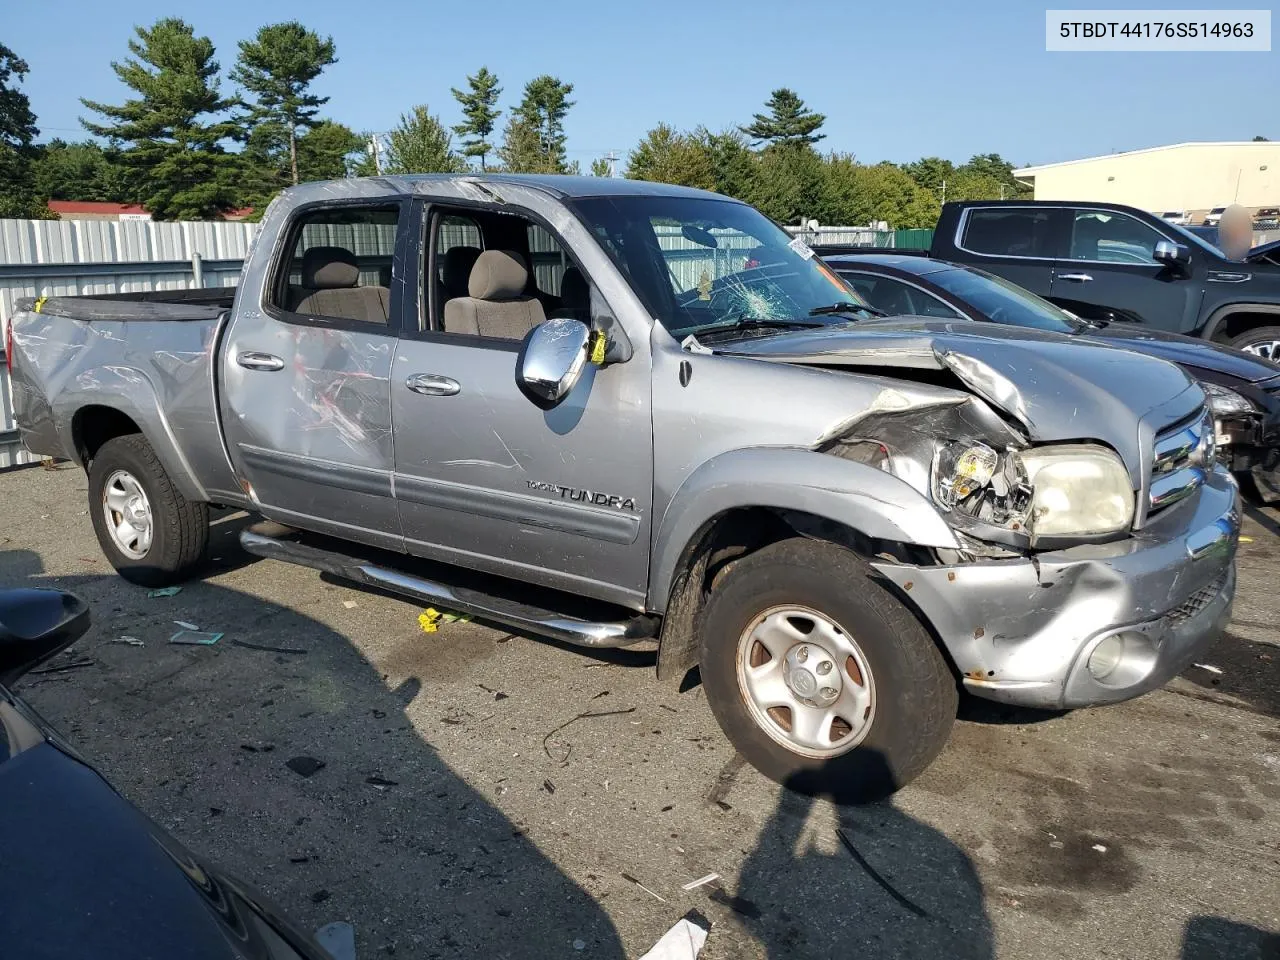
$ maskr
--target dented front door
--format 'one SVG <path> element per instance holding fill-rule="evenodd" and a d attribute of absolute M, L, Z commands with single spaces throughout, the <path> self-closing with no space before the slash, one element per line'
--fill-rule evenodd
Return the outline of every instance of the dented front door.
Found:
<path fill-rule="evenodd" d="M 539 410 L 516 387 L 515 371 L 519 342 L 428 332 L 400 340 L 391 381 L 392 410 L 396 429 L 396 490 L 408 551 L 580 594 L 635 606 L 643 602 L 647 573 L 652 487 L 652 449 L 648 357 L 602 368 L 590 367 L 574 391 L 554 411 Z"/>

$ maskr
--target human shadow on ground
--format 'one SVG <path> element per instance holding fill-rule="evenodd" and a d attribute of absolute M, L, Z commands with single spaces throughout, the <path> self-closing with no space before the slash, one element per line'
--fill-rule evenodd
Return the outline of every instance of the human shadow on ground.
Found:
<path fill-rule="evenodd" d="M 887 801 L 861 807 L 835 807 L 838 829 L 823 815 L 813 817 L 817 800 L 788 790 L 780 792 L 776 807 L 742 869 L 734 898 L 728 903 L 772 960 L 849 956 L 965 960 L 992 960 L 995 955 L 993 931 L 986 912 L 982 885 L 968 856 L 943 834 L 912 817 Z"/>
<path fill-rule="evenodd" d="M 1189 921 L 1185 928 L 1179 960 L 1280 960 L 1280 933 L 1266 931 L 1250 925 L 1214 916 L 1199 916 Z"/>
<path fill-rule="evenodd" d="M 453 772 L 405 714 L 416 699 L 419 715 L 432 677 L 410 677 L 391 690 L 376 665 L 367 661 L 347 639 L 305 614 L 208 582 L 186 585 L 180 599 L 148 599 L 146 591 L 102 575 L 45 576 L 38 555 L 25 549 L 0 553 L 0 586 L 44 586 L 73 591 L 91 604 L 95 627 L 52 665 L 88 659 L 88 665 L 30 676 L 18 688 L 119 790 L 193 850 L 264 890 L 305 927 L 343 918 L 355 924 L 360 956 L 540 958 L 575 954 L 576 940 L 591 957 L 622 958 L 625 954 L 612 922 L 596 901 L 539 851 L 524 830 Z M 180 616 L 226 635 L 214 646 L 178 646 L 166 642 Z M 302 756 L 322 763 L 306 777 L 287 764 Z M 114 642 L 124 635 L 140 638 L 146 646 Z"/>

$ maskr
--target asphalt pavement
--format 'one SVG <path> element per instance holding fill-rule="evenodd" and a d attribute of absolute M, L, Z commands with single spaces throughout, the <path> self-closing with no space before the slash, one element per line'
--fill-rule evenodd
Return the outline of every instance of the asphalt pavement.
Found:
<path fill-rule="evenodd" d="M 212 572 L 172 597 L 156 598 L 116 577 L 98 549 L 88 521 L 83 474 L 67 466 L 0 473 L 0 585 L 45 585 L 74 590 L 92 603 L 95 626 L 73 651 L 87 666 L 30 677 L 18 689 L 135 803 L 189 846 L 261 888 L 307 926 L 348 919 L 356 929 L 359 957 L 638 957 L 691 908 L 713 922 L 703 958 L 1151 958 L 1264 960 L 1280 954 L 1280 510 L 1249 508 L 1234 623 L 1201 662 L 1163 690 L 1128 704 L 1059 715 L 1038 715 L 967 700 L 948 748 L 928 772 L 888 803 L 848 811 L 789 794 L 743 765 L 720 734 L 699 687 L 683 692 L 655 679 L 652 650 L 591 653 L 463 622 L 424 634 L 415 605 L 329 582 L 313 571 L 249 557 L 235 543 L 243 518 L 227 515 L 215 523 Z M 178 620 L 225 635 L 212 647 L 169 644 Z M 682 886 L 714 872 L 720 878 L 686 892 Z"/>

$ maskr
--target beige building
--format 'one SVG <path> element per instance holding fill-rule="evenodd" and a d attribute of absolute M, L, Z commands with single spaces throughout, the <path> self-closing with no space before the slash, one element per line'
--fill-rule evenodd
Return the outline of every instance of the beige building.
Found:
<path fill-rule="evenodd" d="M 1189 142 L 1013 170 L 1014 177 L 1034 187 L 1035 200 L 1102 201 L 1121 203 L 1158 213 L 1166 211 L 1186 211 L 1198 222 L 1209 209 L 1235 203 L 1251 208 L 1280 206 L 1280 142 L 1261 141 L 1253 142 Z"/>

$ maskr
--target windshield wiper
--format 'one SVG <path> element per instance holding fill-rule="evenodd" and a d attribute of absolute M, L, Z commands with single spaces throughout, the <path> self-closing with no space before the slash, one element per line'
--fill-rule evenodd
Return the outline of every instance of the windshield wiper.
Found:
<path fill-rule="evenodd" d="M 796 320 L 777 319 L 753 317 L 743 315 L 730 322 L 715 324 L 690 331 L 701 341 L 705 341 L 709 335 L 713 338 L 720 334 L 730 334 L 754 330 L 765 330 L 808 329 L 826 326 L 826 324 Z"/>
<path fill-rule="evenodd" d="M 873 317 L 880 317 L 887 316 L 887 313 L 871 306 L 857 303 L 852 301 L 844 301 L 818 307 L 809 310 L 809 316 L 815 316 L 846 313 L 863 313 Z"/>

